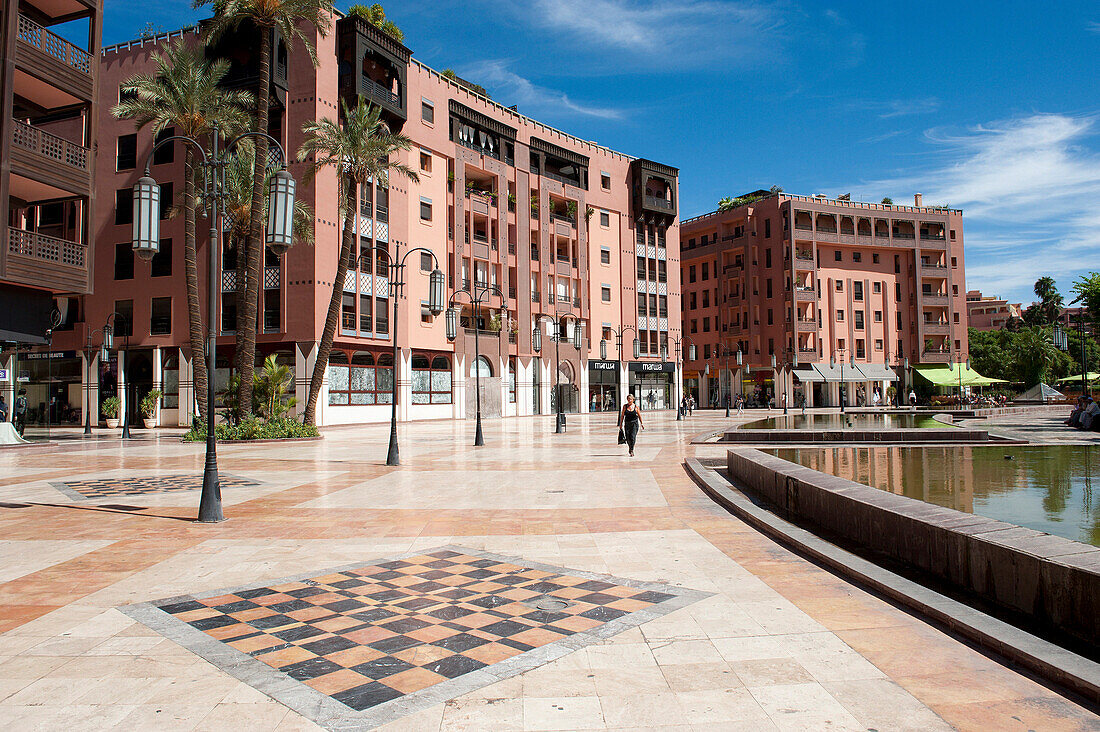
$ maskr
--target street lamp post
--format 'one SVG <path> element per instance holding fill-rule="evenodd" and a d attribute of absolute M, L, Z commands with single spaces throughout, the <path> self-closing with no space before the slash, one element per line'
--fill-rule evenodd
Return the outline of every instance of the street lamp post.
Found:
<path fill-rule="evenodd" d="M 159 251 L 160 187 L 150 174 L 153 155 L 163 146 L 178 140 L 192 147 L 200 157 L 202 201 L 205 213 L 210 222 L 209 243 L 207 330 L 207 432 L 205 461 L 198 521 L 208 523 L 224 521 L 216 455 L 215 412 L 216 317 L 220 280 L 219 255 L 221 250 L 222 210 L 228 195 L 225 178 L 231 151 L 245 138 L 266 138 L 278 152 L 282 161 L 286 159 L 282 146 L 275 138 L 261 131 L 249 131 L 232 138 L 222 148 L 220 128 L 215 124 L 211 131 L 209 153 L 199 140 L 188 136 L 174 135 L 155 142 L 147 158 L 144 176 L 134 185 L 133 206 L 133 249 L 140 258 L 149 260 Z M 270 180 L 265 246 L 278 256 L 284 254 L 293 244 L 293 218 L 296 183 L 284 164 Z"/>
<path fill-rule="evenodd" d="M 502 306 L 505 298 L 500 289 L 492 285 L 480 285 L 475 281 L 473 288 L 473 294 L 466 290 L 458 290 L 450 297 L 446 314 L 446 333 L 448 340 L 453 342 L 457 337 L 457 315 L 454 304 L 459 295 L 465 293 L 474 309 L 475 351 L 475 358 L 474 365 L 476 369 L 475 379 L 476 387 L 476 419 L 475 446 L 484 446 L 483 438 L 480 391 L 480 352 L 479 347 L 480 330 L 479 323 L 482 302 L 488 302 L 490 297 L 495 294 L 501 298 Z"/>
<path fill-rule="evenodd" d="M 842 355 L 847 353 L 847 348 L 837 348 L 837 354 L 841 355 L 840 362 L 840 374 L 839 397 L 841 413 L 845 413 L 847 392 L 846 391 L 844 377 L 844 368 L 845 360 Z M 852 366 L 854 367 L 854 355 L 850 356 Z M 831 362 L 831 367 L 835 367 L 835 362 Z"/>
<path fill-rule="evenodd" d="M 563 433 L 564 415 L 562 409 L 562 400 L 559 383 L 560 369 L 560 344 L 563 326 L 569 318 L 575 321 L 574 327 L 573 344 L 578 351 L 583 347 L 583 337 L 580 318 L 571 312 L 566 312 L 556 315 L 540 314 L 535 318 L 532 336 L 533 340 L 533 348 L 536 353 L 541 353 L 542 339 L 540 325 L 543 320 L 548 320 L 554 324 L 555 334 L 555 391 L 556 421 L 555 434 Z M 635 346 L 637 350 L 637 340 Z M 607 349 L 602 348 L 602 352 Z"/>
<path fill-rule="evenodd" d="M 615 336 L 617 353 L 620 368 L 622 368 L 622 357 L 621 353 L 622 349 L 623 339 L 627 331 L 632 331 L 635 335 L 633 342 L 633 356 L 636 360 L 640 358 L 640 344 L 637 335 L 637 330 L 631 326 L 625 325 L 617 330 L 611 327 L 611 333 Z M 607 343 L 605 339 L 601 339 L 600 346 L 601 359 L 606 361 Z M 627 372 L 627 379 L 629 380 L 629 372 Z M 629 391 L 629 381 L 626 387 Z M 620 396 L 616 393 L 616 400 Z"/>
<path fill-rule="evenodd" d="M 687 360 L 696 361 L 696 346 L 685 336 L 681 335 L 673 339 L 674 345 L 677 369 L 679 372 L 681 361 L 681 343 L 687 343 L 689 348 Z M 678 375 L 677 380 L 677 391 L 676 402 L 677 416 L 676 420 L 679 421 L 683 420 L 682 410 L 680 406 L 681 399 L 680 395 L 681 391 L 680 377 Z"/>
<path fill-rule="evenodd" d="M 392 347 L 393 375 L 391 387 L 391 418 L 389 443 L 386 464 L 392 466 L 400 465 L 397 425 L 398 381 L 400 354 L 398 339 L 398 302 L 406 284 L 405 280 L 406 258 L 415 251 L 431 255 L 434 267 L 429 276 L 429 310 L 434 317 L 443 312 L 445 277 L 439 268 L 437 256 L 429 249 L 422 247 L 412 247 L 401 256 L 399 244 L 395 244 L 394 254 L 376 244 L 361 251 L 355 262 L 357 270 L 369 269 L 373 271 L 371 264 L 375 255 L 384 256 L 387 264 L 388 285 L 393 307 L 391 330 L 393 337 Z M 367 267 L 362 266 L 366 257 Z"/>

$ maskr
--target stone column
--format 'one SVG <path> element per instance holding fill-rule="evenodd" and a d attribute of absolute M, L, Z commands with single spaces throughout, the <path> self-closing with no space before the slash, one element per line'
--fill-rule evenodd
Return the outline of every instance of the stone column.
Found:
<path fill-rule="evenodd" d="M 16 393 L 17 375 L 15 371 L 16 363 L 14 353 L 5 359 L 0 359 L 0 368 L 7 369 L 9 376 L 8 381 L 0 383 L 0 391 L 1 389 L 8 408 L 7 421 L 12 421 L 14 414 L 14 405 Z"/>
<path fill-rule="evenodd" d="M 189 352 L 181 348 L 179 352 L 179 395 L 178 426 L 185 427 L 190 427 L 196 410 L 193 375 L 193 361 Z"/>

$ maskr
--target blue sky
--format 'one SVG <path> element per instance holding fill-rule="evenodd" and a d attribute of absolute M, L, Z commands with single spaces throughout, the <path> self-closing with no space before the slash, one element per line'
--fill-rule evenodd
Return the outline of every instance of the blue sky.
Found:
<path fill-rule="evenodd" d="M 1100 166 L 1100 6 L 1095 2 L 850 2 L 698 0 L 667 2 L 616 0 L 469 0 L 462 2 L 407 0 L 386 5 L 418 59 L 436 68 L 453 67 L 461 76 L 484 85 L 496 100 L 581 137 L 681 168 L 681 217 L 711 211 L 719 198 L 777 184 L 794 193 L 852 194 L 854 200 L 911 202 L 913 192 L 923 192 L 925 202 L 964 208 L 968 287 L 1029 303 L 1033 280 L 1049 273 L 1067 293 L 1075 276 L 1100 263 Z M 149 20 L 166 30 L 190 23 L 201 15 L 179 0 L 151 4 L 134 0 L 106 0 L 105 44 L 128 40 Z"/>

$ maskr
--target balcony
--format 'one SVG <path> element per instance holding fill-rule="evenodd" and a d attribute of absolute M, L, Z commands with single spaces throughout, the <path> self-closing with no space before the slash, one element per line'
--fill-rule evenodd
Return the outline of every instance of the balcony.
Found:
<path fill-rule="evenodd" d="M 88 293 L 90 282 L 86 252 L 86 245 L 9 226 L 6 264 L 0 274 L 1 278 L 20 284 L 49 289 L 54 292 Z"/>
<path fill-rule="evenodd" d="M 795 288 L 795 299 L 799 302 L 809 302 L 816 301 L 817 297 L 817 290 L 813 287 L 805 287 L 799 286 Z"/>
<path fill-rule="evenodd" d="M 809 271 L 816 269 L 816 264 L 812 255 L 808 256 L 804 256 L 800 254 L 797 254 L 794 259 L 794 265 L 796 270 Z"/>
<path fill-rule="evenodd" d="M 836 243 L 840 240 L 836 231 L 826 231 L 818 230 L 815 234 L 815 240 L 825 242 Z"/>
<path fill-rule="evenodd" d="M 922 351 L 921 358 L 921 363 L 951 363 L 951 354 L 949 349 L 945 347 L 940 348 L 934 347 L 932 348 L 926 348 Z"/>
<path fill-rule="evenodd" d="M 795 322 L 797 331 L 802 332 L 814 332 L 818 330 L 818 323 L 816 319 L 810 318 L 797 318 Z"/>
<path fill-rule="evenodd" d="M 674 209 L 672 202 L 667 200 L 668 199 L 647 195 L 644 198 L 645 205 L 650 208 L 664 210 L 672 212 Z"/>
<path fill-rule="evenodd" d="M 926 335 L 950 335 L 950 324 L 945 321 L 940 322 L 938 321 L 927 322 L 927 321 L 923 323 L 923 333 Z"/>
<path fill-rule="evenodd" d="M 541 298 L 539 291 L 536 290 L 531 293 L 531 299 L 533 303 L 539 303 Z"/>
<path fill-rule="evenodd" d="M 922 276 L 940 278 L 947 278 L 948 268 L 942 265 L 924 264 L 923 262 L 920 266 Z"/>
<path fill-rule="evenodd" d="M 16 50 L 16 64 L 30 75 L 39 79 L 79 100 L 93 102 L 93 60 L 91 54 L 58 36 L 24 15 L 19 15 Z M 16 90 L 46 108 L 63 106 L 72 103 L 73 99 L 58 99 L 56 94 L 50 94 L 34 85 L 28 85 L 30 91 Z M 39 98 L 45 94 L 50 98 Z M 17 82 L 17 87 L 23 85 Z"/>
<path fill-rule="evenodd" d="M 799 346 L 798 355 L 800 362 L 817 362 L 819 359 L 818 351 L 814 348 L 807 348 Z"/>
<path fill-rule="evenodd" d="M 921 299 L 922 305 L 929 307 L 947 307 L 949 303 L 949 297 L 945 294 L 939 294 L 923 293 Z"/>
<path fill-rule="evenodd" d="M 62 189 L 77 195 L 87 195 L 91 184 L 89 171 L 90 155 L 88 149 L 19 120 L 12 120 L 11 136 L 12 148 L 12 169 L 15 174 Z"/>

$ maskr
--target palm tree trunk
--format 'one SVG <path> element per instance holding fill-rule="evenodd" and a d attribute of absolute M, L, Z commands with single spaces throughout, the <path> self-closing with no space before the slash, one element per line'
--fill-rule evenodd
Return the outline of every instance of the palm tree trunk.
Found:
<path fill-rule="evenodd" d="M 185 279 L 188 314 L 189 338 L 192 357 L 193 383 L 200 413 L 205 416 L 207 412 L 207 392 L 208 374 L 204 348 L 204 334 L 201 313 L 197 261 L 194 152 L 189 144 L 185 149 L 184 214 L 185 231 L 184 248 Z M 216 313 L 209 313 L 210 327 L 215 328 Z M 216 246 L 212 241 L 208 246 Z"/>
<path fill-rule="evenodd" d="M 344 183 L 345 209 L 340 254 L 324 328 L 312 374 L 303 420 L 304 424 L 314 424 L 316 407 L 336 330 L 340 317 L 344 284 L 353 250 L 354 240 L 354 214 L 355 210 L 354 183 L 349 179 Z"/>
<path fill-rule="evenodd" d="M 237 331 L 237 366 L 239 377 L 238 399 L 242 418 L 251 414 L 253 383 L 255 364 L 257 318 L 261 271 L 264 253 L 263 226 L 264 185 L 269 145 L 266 137 L 257 137 L 255 147 L 256 152 L 247 251 L 247 282 L 244 302 L 239 304 L 244 319 L 243 328 Z M 259 85 L 257 97 L 256 131 L 268 133 L 270 100 L 270 63 L 272 28 L 261 27 L 259 70 Z"/>

